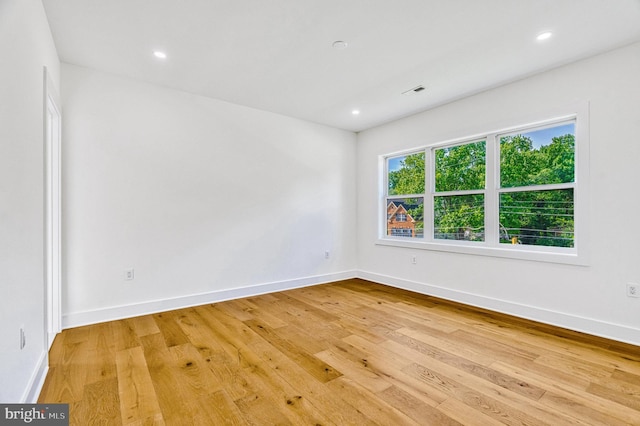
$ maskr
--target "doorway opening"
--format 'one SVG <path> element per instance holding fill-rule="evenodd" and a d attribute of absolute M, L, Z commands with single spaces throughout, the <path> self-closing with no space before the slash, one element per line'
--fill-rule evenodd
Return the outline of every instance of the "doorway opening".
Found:
<path fill-rule="evenodd" d="M 61 190 L 61 115 L 59 95 L 48 71 L 45 66 L 44 71 L 44 112 L 45 174 L 45 264 L 45 303 L 46 349 L 50 349 L 55 337 L 61 330 Z"/>

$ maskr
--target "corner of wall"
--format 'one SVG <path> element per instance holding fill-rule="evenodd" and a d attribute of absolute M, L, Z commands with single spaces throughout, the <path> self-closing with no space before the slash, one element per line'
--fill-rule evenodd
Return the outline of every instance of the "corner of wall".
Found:
<path fill-rule="evenodd" d="M 36 403 L 37 401 L 43 386 L 49 369 L 48 364 L 48 353 L 45 349 L 41 354 L 23 395 L 21 399 L 21 403 Z"/>

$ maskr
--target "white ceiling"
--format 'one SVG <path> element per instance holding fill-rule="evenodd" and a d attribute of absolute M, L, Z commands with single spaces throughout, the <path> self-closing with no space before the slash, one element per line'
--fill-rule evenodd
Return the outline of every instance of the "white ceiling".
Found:
<path fill-rule="evenodd" d="M 353 131 L 359 131 L 545 70 L 640 40 L 640 0 L 43 0 L 61 61 L 134 78 L 202 95 Z M 554 37 L 539 43 L 534 37 L 545 30 L 553 30 Z M 410 97 L 400 93 L 422 84 L 427 89 Z M 349 47 L 338 51 L 331 46 L 336 39 L 346 41 Z M 167 60 L 158 60 L 151 54 L 155 50 L 166 51 Z M 362 112 L 356 116 L 351 114 L 355 108 Z"/>

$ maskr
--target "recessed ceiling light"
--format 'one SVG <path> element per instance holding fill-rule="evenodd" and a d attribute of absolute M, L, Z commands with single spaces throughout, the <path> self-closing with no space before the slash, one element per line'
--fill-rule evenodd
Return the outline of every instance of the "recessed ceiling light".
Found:
<path fill-rule="evenodd" d="M 334 49 L 341 50 L 345 49 L 348 47 L 348 43 L 344 41 L 336 41 L 334 42 L 333 42 L 332 46 Z"/>
<path fill-rule="evenodd" d="M 352 110 L 352 114 L 355 115 L 359 115 L 360 113 L 360 111 L 356 109 L 357 110 Z"/>
<path fill-rule="evenodd" d="M 156 58 L 161 59 L 166 59 L 167 57 L 166 53 L 161 51 L 154 51 L 153 54 Z"/>
<path fill-rule="evenodd" d="M 552 37 L 553 33 L 551 31 L 547 31 L 538 35 L 536 38 L 539 41 L 543 41 L 548 39 Z"/>

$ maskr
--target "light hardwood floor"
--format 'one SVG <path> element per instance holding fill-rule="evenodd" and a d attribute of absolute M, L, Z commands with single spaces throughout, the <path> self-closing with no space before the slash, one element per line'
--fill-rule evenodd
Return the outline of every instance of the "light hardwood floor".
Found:
<path fill-rule="evenodd" d="M 329 284 L 65 330 L 56 338 L 50 354 L 50 368 L 39 403 L 69 402 L 71 425 L 246 425 L 499 425 L 640 425 L 640 348 L 354 279 Z"/>

